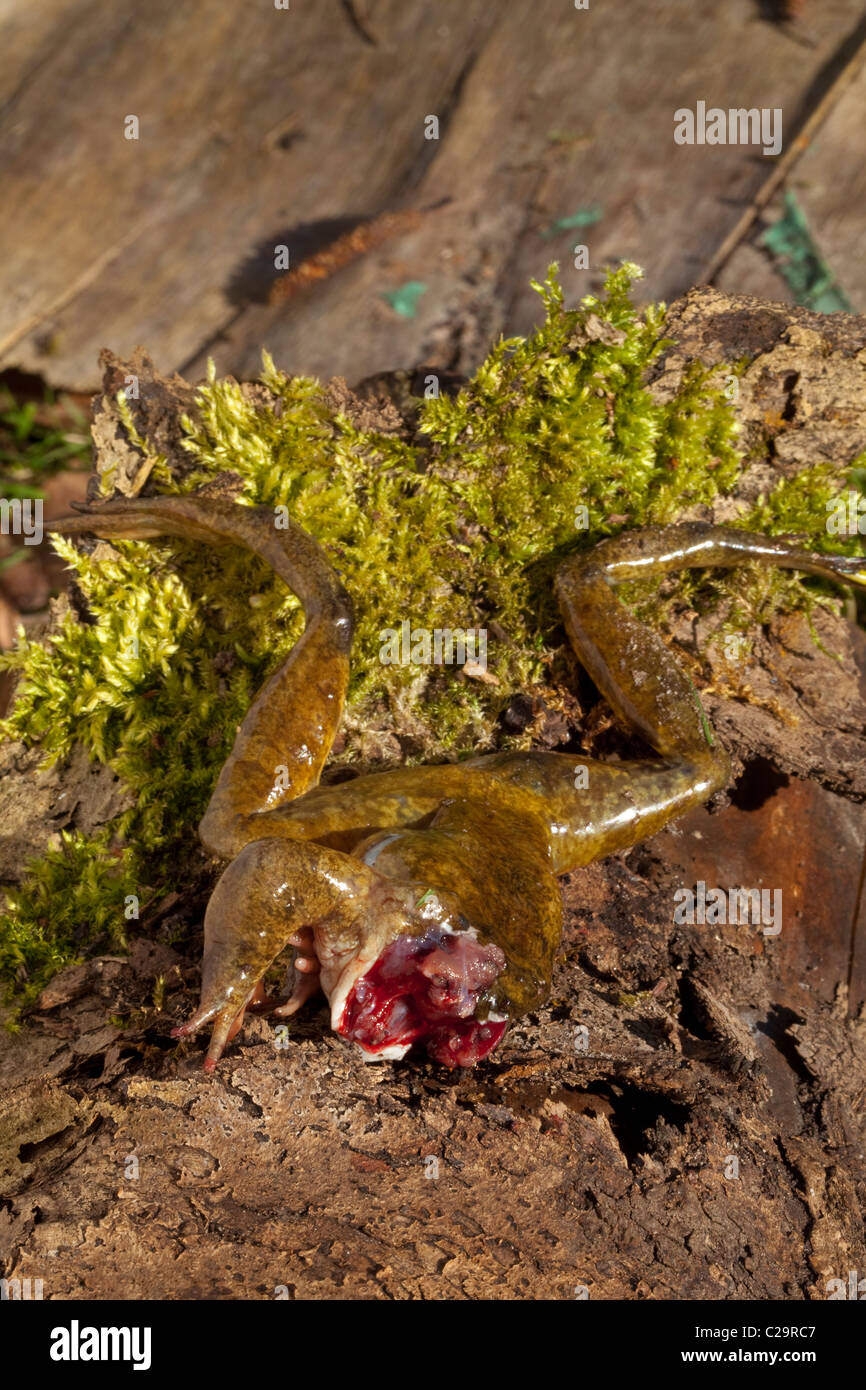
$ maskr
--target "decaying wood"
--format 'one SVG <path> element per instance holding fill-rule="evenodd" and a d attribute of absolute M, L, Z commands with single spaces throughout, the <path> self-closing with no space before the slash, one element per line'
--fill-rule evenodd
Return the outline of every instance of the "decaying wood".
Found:
<path fill-rule="evenodd" d="M 471 1073 L 450 1073 L 420 1061 L 372 1067 L 327 1031 L 324 1008 L 308 1012 L 282 1041 L 264 1017 L 251 1022 L 214 1077 L 204 1077 L 195 1046 L 179 1052 L 168 1033 L 197 983 L 197 945 L 178 950 L 178 924 L 200 922 L 203 897 L 182 885 L 143 922 L 128 959 L 108 957 L 75 967 L 51 983 L 22 1032 L 2 1045 L 0 1104 L 0 1244 L 8 1276 L 43 1278 L 47 1297 L 230 1298 L 571 1298 L 583 1287 L 595 1298 L 824 1298 L 829 1280 L 864 1268 L 866 977 L 858 936 L 860 865 L 866 830 L 866 723 L 858 670 L 863 651 L 841 619 L 826 617 L 820 635 L 841 661 L 825 656 L 795 624 L 764 633 L 746 675 L 755 703 L 729 692 L 736 673 L 712 665 L 712 714 L 742 769 L 726 809 L 702 810 L 631 853 L 574 873 L 563 883 L 568 925 L 550 1003 L 513 1029 L 500 1053 Z M 751 359 L 737 403 L 750 465 L 739 500 L 717 508 L 722 520 L 774 478 L 825 458 L 848 459 L 866 444 L 866 320 L 826 318 L 702 290 L 673 306 L 666 329 L 678 342 L 660 363 L 652 389 L 670 392 L 690 357 Z M 11 877 L 25 837 L 19 812 L 26 778 L 35 798 L 28 845 L 66 825 L 93 826 L 119 809 L 109 776 L 73 764 L 40 784 L 21 749 L 5 753 L 10 774 L 0 785 L 1 871 Z M 773 938 L 754 925 L 674 923 L 673 891 L 698 879 L 740 887 L 747 868 L 756 886 L 784 887 L 783 931 Z M 186 384 L 161 379 L 161 395 L 143 391 L 140 404 L 168 456 L 176 446 L 174 403 L 190 408 Z M 136 463 L 112 428 L 111 398 L 124 364 L 105 357 L 107 387 L 98 432 L 100 459 L 131 475 Z M 400 427 L 397 408 L 333 384 L 343 408 Z M 677 638 L 686 653 L 694 637 L 687 614 Z M 153 1008 L 154 982 L 165 980 L 162 1011 Z M 152 365 L 140 354 L 134 369 L 149 377 Z"/>

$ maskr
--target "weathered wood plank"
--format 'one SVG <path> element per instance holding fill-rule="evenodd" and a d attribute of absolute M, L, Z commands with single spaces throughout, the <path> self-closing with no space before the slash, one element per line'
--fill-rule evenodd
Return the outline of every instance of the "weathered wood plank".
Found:
<path fill-rule="evenodd" d="M 792 302 L 795 294 L 784 279 L 782 270 L 762 247 L 763 232 L 785 214 L 784 193 L 789 190 L 795 194 L 817 248 L 856 313 L 866 309 L 866 270 L 862 255 L 863 226 L 866 219 L 866 173 L 862 156 L 864 112 L 866 108 L 866 59 L 862 45 L 866 39 L 866 22 L 860 24 L 860 45 L 853 51 L 858 35 L 853 34 L 847 63 L 845 50 L 840 52 L 841 70 L 828 95 L 833 105 L 805 145 L 790 173 L 764 208 L 747 235 L 712 280 L 723 291 Z"/>
<path fill-rule="evenodd" d="M 8 0 L 0 14 L 6 49 L 0 64 L 0 166 L 4 171 L 4 217 L 0 237 L 0 364 L 42 372 L 51 383 L 86 389 L 96 384 L 96 351 L 105 344 L 124 355 L 145 341 L 163 368 L 200 372 L 209 351 L 221 370 L 255 374 L 263 343 L 292 370 L 358 378 L 411 360 L 470 365 L 494 331 L 525 331 L 537 314 L 537 300 L 525 285 L 555 256 L 562 260 L 569 297 L 597 286 L 604 261 L 626 255 L 647 266 L 646 294 L 669 299 L 689 285 L 767 174 L 768 160 L 748 146 L 675 146 L 673 113 L 680 105 L 782 106 L 786 122 L 863 11 L 859 0 L 831 0 L 809 14 L 818 46 L 809 49 L 762 20 L 753 0 L 734 0 L 708 10 L 683 0 L 664 0 L 655 6 L 595 4 L 585 12 L 557 0 L 489 7 L 477 0 L 408 7 L 396 0 L 366 3 L 359 26 L 337 0 L 278 11 L 269 2 L 238 10 L 210 0 L 179 7 L 160 0 L 144 9 L 127 0 L 98 11 L 78 0 L 47 0 L 34 21 L 19 0 Z M 452 204 L 297 301 L 275 308 L 256 302 L 255 258 L 282 240 L 296 257 L 311 243 L 310 224 L 434 202 L 447 195 Z M 588 273 L 570 269 L 574 231 L 543 237 L 550 224 L 592 202 L 601 206 L 602 219 L 580 237 L 591 247 Z M 401 317 L 381 297 L 410 279 L 427 285 L 414 317 Z M 123 121 L 138 114 L 142 138 L 124 140 Z M 440 117 L 440 140 L 423 139 L 427 114 Z"/>
<path fill-rule="evenodd" d="M 814 142 L 798 164 L 790 183 L 805 214 L 818 247 L 843 289 L 855 312 L 866 312 L 866 259 L 863 254 L 866 219 L 866 160 L 864 154 L 866 123 L 866 69 L 864 65 L 852 86 L 844 95 Z"/>
<path fill-rule="evenodd" d="M 315 219 L 376 211 L 396 198 L 421 152 L 419 114 L 446 106 L 478 27 L 491 27 L 481 0 L 459 5 L 446 28 L 436 6 L 410 10 L 393 0 L 375 8 L 381 42 L 375 48 L 361 39 L 337 0 L 278 12 L 270 3 L 240 9 L 209 0 L 182 7 L 160 0 L 145 9 L 126 0 L 106 11 L 82 4 L 56 6 L 56 29 L 31 48 L 21 34 L 15 64 L 21 85 L 10 95 L 13 74 L 6 72 L 7 115 L 0 153 L 4 174 L 0 335 L 4 362 L 42 371 L 50 379 L 95 384 L 94 350 L 100 343 L 126 348 L 145 340 L 163 362 L 182 363 L 232 315 L 227 289 L 238 267 L 262 238 Z M 124 140 L 124 118 L 131 113 L 140 117 L 140 140 Z M 415 51 L 411 71 L 403 55 Z"/>

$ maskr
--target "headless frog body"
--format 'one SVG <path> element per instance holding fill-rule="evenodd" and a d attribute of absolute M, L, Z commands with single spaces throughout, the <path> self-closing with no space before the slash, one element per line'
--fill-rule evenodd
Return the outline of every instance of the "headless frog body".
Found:
<path fill-rule="evenodd" d="M 498 1045 L 511 1019 L 539 1005 L 547 995 L 563 922 L 557 876 L 644 839 L 727 784 L 729 757 L 715 740 L 695 689 L 660 639 L 629 614 L 613 593 L 616 582 L 688 567 L 730 567 L 753 561 L 866 585 L 862 560 L 813 555 L 783 541 L 692 523 L 623 534 L 562 562 L 555 589 L 573 650 L 611 706 L 660 756 L 614 765 L 557 753 L 494 753 L 454 765 L 401 768 L 322 788 L 317 784 L 339 724 L 349 673 L 353 615 L 349 598 L 319 546 L 298 526 L 276 530 L 272 511 L 192 496 L 113 501 L 53 524 L 54 532 L 126 539 L 172 535 L 246 547 L 265 559 L 302 601 L 306 617 L 304 635 L 261 690 L 239 731 L 199 829 L 205 849 L 229 862 L 207 906 L 201 997 L 198 1009 L 175 1033 L 179 1038 L 213 1024 L 204 1067 L 212 1071 L 249 1007 L 265 1007 L 262 976 L 287 944 L 296 948 L 292 998 L 272 1009 L 275 1017 L 291 1016 L 320 986 L 329 1000 L 332 1028 L 373 1060 L 402 1058 L 415 1042 L 448 1066 L 471 1066 Z"/>

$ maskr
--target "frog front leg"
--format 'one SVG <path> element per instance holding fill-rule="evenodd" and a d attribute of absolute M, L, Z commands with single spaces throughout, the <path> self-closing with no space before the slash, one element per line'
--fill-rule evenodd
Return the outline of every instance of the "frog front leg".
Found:
<path fill-rule="evenodd" d="M 214 890 L 205 915 L 205 936 L 200 1003 L 192 1018 L 172 1031 L 175 1037 L 185 1037 L 212 1022 L 212 1034 L 205 1063 L 206 1070 L 213 1070 L 225 1047 L 241 1026 L 245 1009 L 261 1000 L 260 983 L 267 969 L 286 946 L 294 943 L 305 966 L 300 974 L 309 981 L 308 995 L 320 984 L 329 998 L 346 993 L 359 970 L 373 961 L 395 935 L 410 928 L 413 885 L 390 885 L 364 864 L 340 852 L 307 842 L 270 838 L 249 842 L 225 869 Z M 295 1011 L 304 988 L 296 983 L 295 995 L 276 1013 L 282 1017 Z"/>
<path fill-rule="evenodd" d="M 313 843 L 274 837 L 249 843 L 225 870 L 212 895 L 205 917 L 205 944 L 200 1005 L 191 1019 L 174 1030 L 175 1037 L 185 1037 L 210 1022 L 213 1030 L 204 1067 L 210 1072 L 243 1022 L 245 1008 L 259 1004 L 261 978 L 286 944 L 299 948 L 296 966 L 303 964 L 292 998 L 274 1011 L 278 1018 L 291 1015 L 319 982 L 329 1002 L 333 1031 L 357 1044 L 366 1060 L 398 1060 L 416 1043 L 425 1041 L 431 1054 L 451 1065 L 465 1065 L 490 1050 L 504 1033 L 505 1019 L 476 1013 L 507 966 L 506 955 L 491 933 L 466 931 L 461 909 L 468 898 L 460 858 L 453 864 L 459 892 L 433 887 L 409 873 L 393 877 L 359 859 Z M 547 868 L 542 829 L 538 828 L 538 851 L 521 880 L 519 909 L 526 915 L 540 896 L 534 872 L 542 870 L 554 915 L 560 906 L 555 881 Z M 433 860 L 416 866 L 444 870 L 435 832 L 431 841 Z M 515 914 L 507 891 L 501 896 L 504 915 Z M 475 884 L 475 897 L 484 900 L 483 884 Z M 516 883 L 513 866 L 505 888 Z"/>

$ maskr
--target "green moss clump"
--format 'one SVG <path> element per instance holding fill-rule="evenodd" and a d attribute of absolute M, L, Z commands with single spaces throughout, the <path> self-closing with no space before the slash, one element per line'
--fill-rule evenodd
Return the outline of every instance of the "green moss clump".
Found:
<path fill-rule="evenodd" d="M 553 266 L 539 291 L 546 307 L 546 323 L 529 337 L 501 341 L 461 392 L 420 402 L 417 443 L 359 427 L 332 407 L 319 382 L 280 373 L 267 355 L 257 393 L 210 373 L 197 395 L 196 419 L 183 419 L 184 445 L 195 465 L 180 481 L 159 458 L 151 479 L 159 492 L 191 491 L 229 469 L 240 479 L 242 503 L 283 506 L 324 545 L 356 602 L 357 628 L 342 761 L 364 761 L 368 732 L 396 735 L 406 757 L 435 761 L 521 741 L 503 737 L 496 718 L 515 692 L 548 678 L 550 650 L 559 640 L 549 578 L 560 557 L 621 529 L 667 521 L 732 489 L 741 472 L 733 413 L 718 373 L 695 363 L 670 401 L 655 401 L 644 384 L 648 368 L 667 344 L 660 336 L 664 306 L 634 309 L 629 293 L 638 268 L 627 264 L 609 274 L 604 292 L 567 311 Z M 0 975 L 27 1000 L 54 969 L 104 940 L 122 939 L 124 896 L 131 891 L 145 902 L 172 881 L 195 842 L 195 828 L 252 694 L 296 640 L 303 622 L 298 603 L 254 556 L 178 543 L 119 543 L 90 557 L 59 540 L 89 605 L 92 622 L 83 625 L 71 613 L 44 644 L 23 641 L 0 665 L 22 672 L 17 699 L 2 732 L 42 748 L 48 762 L 67 755 L 77 741 L 115 770 L 135 795 L 135 804 L 100 838 L 73 837 L 33 866 L 30 878 L 0 922 Z M 456 669 L 382 664 L 383 633 L 408 619 L 414 629 L 490 629 L 489 662 L 496 684 L 474 681 Z M 823 540 L 823 491 L 840 480 L 814 473 L 780 485 L 749 523 L 770 530 L 796 528 Z M 132 442 L 152 456 L 121 395 L 118 409 Z M 121 848 L 106 869 L 108 842 Z"/>
<path fill-rule="evenodd" d="M 126 949 L 126 915 L 139 912 L 131 900 L 137 897 L 138 869 L 133 848 L 113 846 L 108 830 L 90 838 L 61 832 L 61 845 L 42 856 L 24 887 L 8 894 L 9 904 L 0 922 L 0 969 L 8 997 L 14 994 L 19 1008 L 30 1001 L 52 975 L 95 947 L 118 950 Z"/>

